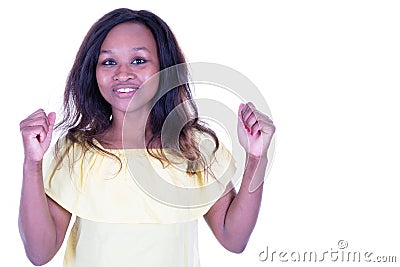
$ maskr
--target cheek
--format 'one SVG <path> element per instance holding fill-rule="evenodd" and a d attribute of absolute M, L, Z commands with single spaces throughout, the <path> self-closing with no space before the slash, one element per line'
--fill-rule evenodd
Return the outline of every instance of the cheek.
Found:
<path fill-rule="evenodd" d="M 103 73 L 100 71 L 96 71 L 96 78 L 98 85 L 100 89 L 107 84 L 107 76 Z"/>
<path fill-rule="evenodd" d="M 158 87 L 159 79 L 159 69 L 157 68 L 152 68 L 152 69 L 147 71 L 143 74 L 141 78 L 142 82 L 152 86 L 153 87 Z"/>
<path fill-rule="evenodd" d="M 99 86 L 100 82 L 101 83 L 100 79 L 101 75 L 98 70 L 97 68 L 96 70 L 96 75 L 95 73 L 96 77 L 96 80 Z"/>
<path fill-rule="evenodd" d="M 159 73 L 158 69 L 154 69 L 153 71 L 146 72 L 146 74 L 141 77 L 144 79 L 142 79 L 144 87 L 147 89 L 145 90 L 152 93 L 150 94 L 156 94 L 157 90 L 158 92 L 159 82 Z"/>
<path fill-rule="evenodd" d="M 101 95 L 106 99 L 108 98 L 107 93 L 107 84 L 106 80 L 107 80 L 105 75 L 104 75 L 100 72 L 96 71 L 96 79 L 99 90 Z"/>

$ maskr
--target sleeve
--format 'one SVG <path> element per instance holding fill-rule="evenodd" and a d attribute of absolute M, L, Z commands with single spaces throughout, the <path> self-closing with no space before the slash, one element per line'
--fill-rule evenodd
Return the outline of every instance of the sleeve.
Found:
<path fill-rule="evenodd" d="M 79 197 L 79 193 L 82 188 L 82 178 L 80 174 L 72 163 L 78 165 L 80 160 L 82 160 L 82 150 L 79 150 L 77 146 L 69 144 L 64 140 L 60 140 L 59 145 L 59 150 L 56 154 L 56 146 L 53 147 L 46 155 L 44 159 L 43 170 L 43 180 L 45 193 L 56 202 L 71 213 L 75 213 L 75 208 L 78 204 Z"/>
<path fill-rule="evenodd" d="M 215 144 L 213 140 L 205 139 L 200 142 L 200 148 L 202 152 L 206 159 L 207 165 L 204 171 L 204 176 L 205 184 L 204 189 L 208 192 L 210 203 L 209 208 L 220 198 L 228 191 L 234 187 L 227 187 L 234 179 L 237 169 L 235 160 L 228 148 L 220 140 L 218 149 L 214 152 Z"/>
<path fill-rule="evenodd" d="M 219 142 L 219 146 L 215 153 L 211 150 L 216 146 L 212 145 L 201 145 L 206 146 L 205 150 L 209 152 L 204 152 L 207 159 L 208 165 L 204 172 L 205 172 L 205 178 L 209 183 L 209 176 L 222 185 L 220 186 L 225 189 L 229 182 L 231 182 L 236 172 L 236 163 L 234 158 L 231 153 L 225 145 L 221 142 Z"/>

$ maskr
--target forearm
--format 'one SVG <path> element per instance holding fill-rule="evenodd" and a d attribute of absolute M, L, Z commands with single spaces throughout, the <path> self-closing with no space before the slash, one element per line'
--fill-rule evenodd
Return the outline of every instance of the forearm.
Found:
<path fill-rule="evenodd" d="M 18 225 L 28 258 L 35 264 L 42 264 L 48 261 L 53 257 L 57 250 L 57 242 L 56 227 L 49 210 L 46 196 L 43 185 L 42 166 L 41 162 L 34 163 L 25 161 L 23 168 L 23 176 Z"/>
<path fill-rule="evenodd" d="M 242 182 L 239 191 L 231 203 L 226 214 L 224 226 L 224 237 L 226 245 L 232 247 L 232 250 L 239 252 L 243 251 L 255 226 L 259 212 L 261 203 L 263 188 L 263 182 L 268 161 L 266 157 L 260 159 L 248 158 L 244 172 Z M 250 185 L 252 181 L 261 181 L 259 187 L 255 190 L 250 190 Z"/>

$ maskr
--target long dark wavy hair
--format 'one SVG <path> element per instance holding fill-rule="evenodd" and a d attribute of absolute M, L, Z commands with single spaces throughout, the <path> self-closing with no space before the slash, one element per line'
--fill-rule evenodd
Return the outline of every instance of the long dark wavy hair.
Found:
<path fill-rule="evenodd" d="M 67 141 L 80 144 L 87 149 L 94 149 L 111 156 L 117 156 L 101 148 L 95 141 L 111 124 L 112 107 L 101 95 L 96 78 L 96 67 L 102 43 L 111 29 L 117 25 L 126 22 L 140 23 L 149 28 L 153 35 L 157 45 L 160 71 L 178 64 L 187 63 L 173 33 L 167 24 L 160 18 L 151 12 L 144 10 L 137 11 L 124 8 L 120 8 L 107 13 L 92 26 L 83 41 L 79 49 L 67 80 L 64 96 L 64 116 L 56 128 L 64 130 Z M 152 134 L 146 145 L 147 150 L 151 155 L 164 163 L 168 162 L 163 149 L 154 150 L 155 147 L 160 148 L 161 140 L 161 131 L 166 118 L 177 105 L 183 106 L 185 114 L 190 116 L 189 121 L 185 115 L 181 117 L 183 127 L 179 134 L 179 140 L 175 146 L 173 142 L 162 145 L 180 150 L 180 156 L 188 161 L 187 172 L 191 174 L 199 174 L 199 168 L 204 167 L 199 165 L 199 160 L 202 156 L 196 136 L 196 132 L 206 133 L 215 140 L 215 152 L 219 145 L 218 138 L 214 132 L 198 119 L 198 112 L 190 90 L 189 83 L 185 83 L 170 90 L 162 95 L 153 106 L 148 121 Z M 183 73 L 188 73 L 186 68 Z"/>

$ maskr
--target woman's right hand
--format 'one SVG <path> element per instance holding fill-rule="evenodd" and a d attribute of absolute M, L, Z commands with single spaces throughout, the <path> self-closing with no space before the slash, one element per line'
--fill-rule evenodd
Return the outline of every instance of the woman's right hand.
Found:
<path fill-rule="evenodd" d="M 25 161 L 34 162 L 39 162 L 42 160 L 45 153 L 49 147 L 51 142 L 53 130 L 56 118 L 56 114 L 54 112 L 50 112 L 47 116 L 43 109 L 39 109 L 25 119 L 20 123 L 20 130 L 22 135 L 24 150 L 25 157 Z"/>

